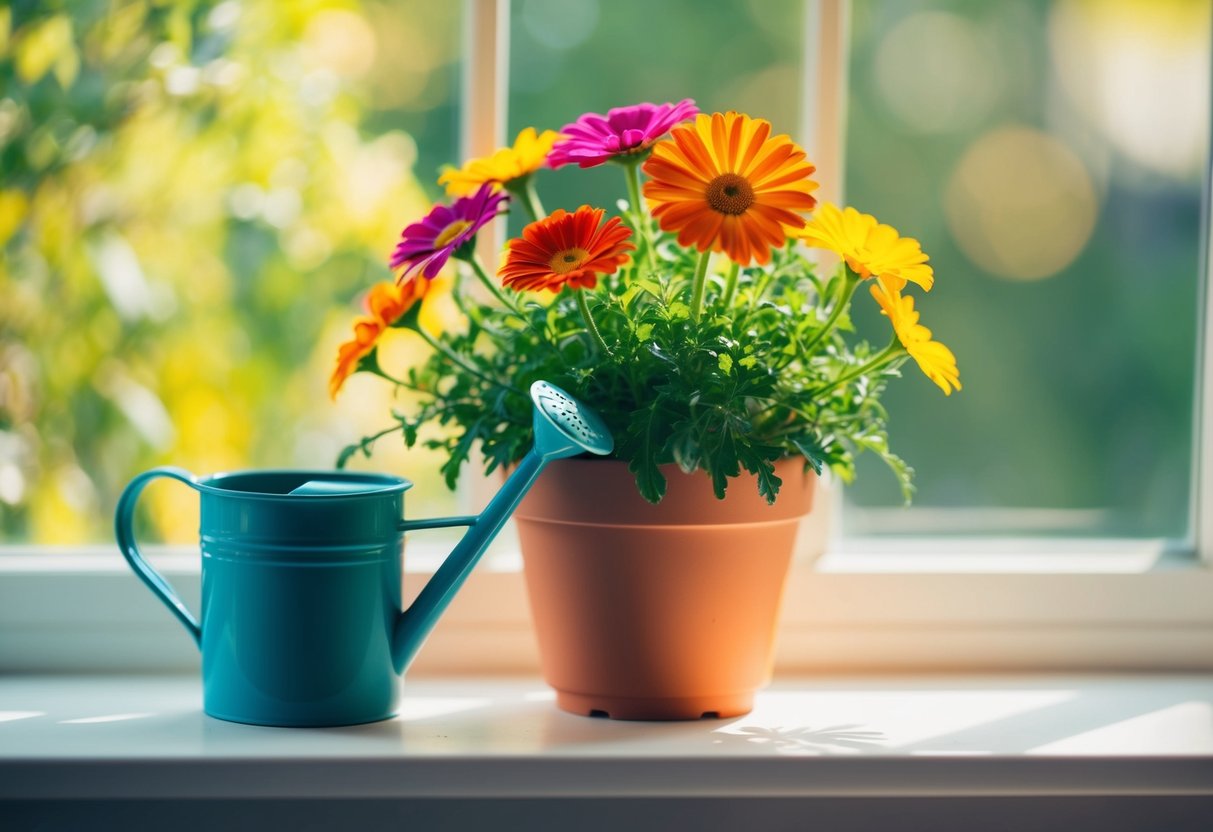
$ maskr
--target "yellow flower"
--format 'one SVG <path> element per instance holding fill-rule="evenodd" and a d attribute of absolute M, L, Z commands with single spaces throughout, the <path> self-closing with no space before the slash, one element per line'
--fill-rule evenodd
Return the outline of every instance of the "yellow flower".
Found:
<path fill-rule="evenodd" d="M 438 184 L 445 186 L 448 195 L 453 197 L 471 195 L 485 182 L 499 186 L 524 177 L 544 166 L 548 154 L 556 142 L 564 137 L 556 131 L 546 130 L 540 134 L 532 127 L 527 127 L 519 134 L 513 146 L 499 149 L 489 157 L 470 160 L 460 169 L 450 168 L 443 172 L 438 180 Z"/>
<path fill-rule="evenodd" d="M 961 390 L 956 357 L 944 344 L 933 340 L 931 331 L 919 323 L 919 313 L 915 310 L 913 297 L 900 295 L 896 290 L 891 292 L 879 285 L 872 285 L 870 292 L 881 307 L 882 313 L 889 318 L 899 341 L 927 377 L 942 389 L 949 396 L 953 389 Z"/>
<path fill-rule="evenodd" d="M 809 246 L 833 251 L 842 257 L 850 268 L 862 278 L 876 277 L 889 292 L 900 292 L 910 281 L 929 291 L 934 283 L 933 270 L 927 263 L 928 258 L 916 239 L 903 237 L 891 226 L 879 223 L 873 215 L 863 214 L 850 206 L 840 211 L 836 205 L 823 203 L 805 227 L 796 233 Z"/>

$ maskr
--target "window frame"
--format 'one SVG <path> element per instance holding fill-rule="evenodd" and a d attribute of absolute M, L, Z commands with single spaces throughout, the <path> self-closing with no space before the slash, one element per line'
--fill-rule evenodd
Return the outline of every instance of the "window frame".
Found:
<path fill-rule="evenodd" d="M 840 508 L 836 485 L 824 481 L 813 522 L 806 524 L 784 597 L 776 672 L 925 670 L 1213 670 L 1213 442 L 1213 340 L 1210 336 L 1209 256 L 1211 177 L 1206 163 L 1196 382 L 1191 538 L 1180 552 L 1158 544 L 999 538 L 982 539 L 842 540 L 836 533 Z M 187 635 L 131 574 L 114 546 L 71 547 L 0 546 L 0 671 L 183 671 L 197 666 L 197 653 Z M 475 571 L 419 656 L 414 674 L 533 673 L 539 670 L 516 543 L 507 529 L 497 559 Z M 824 170 L 842 171 L 849 0 L 806 0 L 803 131 Z M 466 65 L 461 130 L 465 155 L 487 155 L 506 138 L 509 0 L 465 0 Z M 187 598 L 198 594 L 200 559 L 194 547 L 147 547 L 169 580 Z M 431 575 L 443 546 L 410 536 L 406 561 L 406 599 Z M 501 224 L 478 241 L 487 256 L 498 252 Z M 824 198 L 841 200 L 841 180 L 823 177 Z M 492 481 L 475 481 L 471 500 L 480 503 L 479 489 L 492 490 Z"/>

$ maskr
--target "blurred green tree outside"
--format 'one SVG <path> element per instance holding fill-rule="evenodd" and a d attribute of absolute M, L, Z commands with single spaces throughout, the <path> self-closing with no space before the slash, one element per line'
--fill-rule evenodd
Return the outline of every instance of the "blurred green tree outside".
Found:
<path fill-rule="evenodd" d="M 418 137 L 444 158 L 452 142 L 458 9 L 412 3 L 151 2 L 18 2 L 0 10 L 0 298 L 0 529 L 5 539 L 55 543 L 106 540 L 113 503 L 124 482 L 144 467 L 169 462 L 204 472 L 251 466 L 331 465 L 339 446 L 358 431 L 356 403 L 334 409 L 325 392 L 327 371 L 358 294 L 389 273 L 384 262 L 402 222 L 423 210 L 432 195 L 414 178 Z M 196 531 L 196 497 L 183 488 L 148 492 L 160 537 L 187 541 Z"/>

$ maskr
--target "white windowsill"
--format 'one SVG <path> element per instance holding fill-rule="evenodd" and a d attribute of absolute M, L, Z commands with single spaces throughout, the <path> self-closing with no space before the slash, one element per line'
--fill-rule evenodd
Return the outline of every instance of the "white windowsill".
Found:
<path fill-rule="evenodd" d="M 944 539 L 929 542 L 904 540 L 848 541 L 849 550 L 794 564 L 785 593 L 775 660 L 779 673 L 957 671 L 1213 671 L 1213 571 L 1201 562 L 1166 554 L 1156 542 L 1015 541 L 1000 549 L 997 542 Z M 197 668 L 197 651 L 188 636 L 108 545 L 60 552 L 10 547 L 0 552 L 0 672 L 182 672 Z M 539 666 L 518 554 L 504 535 L 454 600 L 418 657 L 413 675 L 538 674 Z M 149 547 L 149 556 L 192 609 L 198 609 L 199 560 L 196 550 Z M 449 548 L 432 535 L 407 544 L 404 596 L 411 598 Z"/>
<path fill-rule="evenodd" d="M 329 729 L 276 729 L 231 724 L 202 715 L 200 681 L 196 676 L 16 676 L 0 679 L 0 801 L 43 801 L 93 810 L 88 801 L 186 800 L 281 799 L 397 801 L 522 801 L 567 800 L 591 809 L 603 800 L 745 801 L 754 820 L 818 801 L 829 816 L 831 801 L 887 798 L 928 803 L 905 829 L 949 829 L 946 798 L 971 800 L 1001 811 L 1027 798 L 1035 808 L 1098 798 L 1084 828 L 1119 829 L 1133 801 L 1143 801 L 1155 818 L 1172 818 L 1168 831 L 1190 828 L 1175 822 L 1213 818 L 1213 675 L 1040 675 L 781 678 L 759 696 L 753 714 L 734 719 L 675 723 L 620 722 L 574 716 L 555 709 L 549 689 L 535 677 L 409 680 L 399 717 L 376 724 Z"/>

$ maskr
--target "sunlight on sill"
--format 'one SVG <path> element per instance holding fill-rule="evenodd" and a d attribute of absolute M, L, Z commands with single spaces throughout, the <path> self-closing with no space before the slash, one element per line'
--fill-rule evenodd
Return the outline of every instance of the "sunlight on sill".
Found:
<path fill-rule="evenodd" d="M 404 721 L 421 720 L 471 711 L 486 708 L 493 704 L 493 699 L 479 697 L 405 697 L 401 703 L 399 711 L 393 720 Z"/>
<path fill-rule="evenodd" d="M 64 720 L 61 720 L 59 724 L 71 725 L 88 724 L 97 724 L 119 722 L 123 722 L 142 719 L 154 716 L 154 714 L 146 712 L 139 713 L 120 713 Z"/>
<path fill-rule="evenodd" d="M 11 722 L 44 716 L 46 715 L 46 711 L 0 711 L 0 723 Z"/>
<path fill-rule="evenodd" d="M 949 737 L 969 735 L 983 728 L 1071 702 L 1080 695 L 1074 690 L 1050 690 L 998 689 L 964 690 L 933 689 L 886 691 L 860 690 L 836 691 L 798 691 L 766 690 L 759 698 L 753 712 L 715 731 L 778 754 L 927 754 L 946 753 L 985 754 L 993 752 L 983 748 L 948 748 Z M 805 712 L 829 713 L 833 718 L 828 725 L 805 725 Z M 880 725 L 870 722 L 870 714 L 881 714 Z M 808 699 L 814 706 L 806 709 Z"/>
<path fill-rule="evenodd" d="M 1161 737 L 1167 737 L 1166 754 L 1205 754 L 1213 741 L 1213 706 L 1209 702 L 1187 701 L 1123 719 L 1028 749 L 1026 753 L 1032 755 L 1097 755 L 1114 754 L 1125 747 L 1156 750 Z"/>

